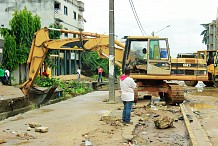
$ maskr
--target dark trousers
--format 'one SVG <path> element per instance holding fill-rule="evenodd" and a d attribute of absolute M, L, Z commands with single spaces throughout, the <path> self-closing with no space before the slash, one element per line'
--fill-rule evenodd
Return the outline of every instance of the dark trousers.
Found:
<path fill-rule="evenodd" d="M 102 73 L 98 73 L 98 82 L 102 82 Z"/>

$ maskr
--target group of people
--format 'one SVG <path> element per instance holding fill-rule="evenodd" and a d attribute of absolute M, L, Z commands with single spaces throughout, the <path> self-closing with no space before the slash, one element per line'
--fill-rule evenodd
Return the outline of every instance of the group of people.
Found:
<path fill-rule="evenodd" d="M 98 82 L 102 82 L 102 76 L 103 70 L 100 65 L 98 68 Z M 81 74 L 81 70 L 79 67 L 77 70 L 78 80 L 79 83 L 80 81 Z"/>
<path fill-rule="evenodd" d="M 0 67 L 0 82 L 5 85 L 9 85 L 10 81 L 10 74 L 9 69 L 4 70 L 4 69 Z"/>

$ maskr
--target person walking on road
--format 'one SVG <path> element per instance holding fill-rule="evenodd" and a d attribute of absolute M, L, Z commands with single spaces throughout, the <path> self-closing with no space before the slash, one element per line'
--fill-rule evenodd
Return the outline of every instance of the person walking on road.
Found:
<path fill-rule="evenodd" d="M 79 67 L 77 70 L 78 78 L 78 82 L 80 82 L 81 71 Z"/>
<path fill-rule="evenodd" d="M 130 70 L 127 66 L 125 69 L 125 74 L 121 75 L 120 78 L 121 97 L 123 102 L 124 107 L 122 115 L 122 120 L 124 124 L 128 124 L 130 123 L 130 119 L 132 108 L 134 101 L 134 89 L 136 88 L 136 84 L 132 78 L 130 76 L 129 78 L 130 72 Z"/>
<path fill-rule="evenodd" d="M 103 70 L 99 65 L 98 72 L 98 82 L 102 82 L 102 76 Z"/>

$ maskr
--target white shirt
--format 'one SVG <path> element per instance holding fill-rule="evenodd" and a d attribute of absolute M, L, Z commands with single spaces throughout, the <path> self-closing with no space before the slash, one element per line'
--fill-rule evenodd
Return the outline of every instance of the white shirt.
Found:
<path fill-rule="evenodd" d="M 5 70 L 5 74 L 6 74 L 8 78 L 10 74 L 9 70 Z"/>
<path fill-rule="evenodd" d="M 81 74 L 81 70 L 79 69 L 77 69 L 77 73 L 80 74 Z"/>
<path fill-rule="evenodd" d="M 134 88 L 136 88 L 136 84 L 132 78 L 128 77 L 123 80 L 120 80 L 121 93 L 121 97 L 123 101 L 134 101 Z"/>

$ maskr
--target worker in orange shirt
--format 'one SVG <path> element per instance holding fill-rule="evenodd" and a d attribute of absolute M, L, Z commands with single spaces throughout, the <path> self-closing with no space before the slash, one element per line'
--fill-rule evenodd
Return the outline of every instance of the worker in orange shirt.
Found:
<path fill-rule="evenodd" d="M 102 70 L 101 66 L 99 66 L 98 71 L 98 82 L 102 82 L 102 78 L 103 68 Z"/>

